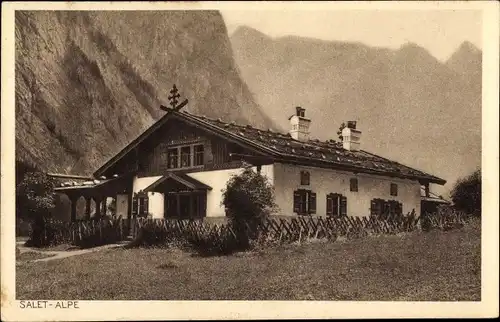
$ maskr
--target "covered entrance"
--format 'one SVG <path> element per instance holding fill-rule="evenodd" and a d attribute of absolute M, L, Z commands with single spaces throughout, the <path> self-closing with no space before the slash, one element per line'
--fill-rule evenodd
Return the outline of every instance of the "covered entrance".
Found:
<path fill-rule="evenodd" d="M 144 192 L 158 192 L 164 194 L 164 218 L 171 218 L 183 219 L 192 218 L 201 218 L 206 216 L 207 200 L 207 192 L 213 188 L 193 178 L 186 174 L 182 174 L 168 173 L 145 189 Z"/>
<path fill-rule="evenodd" d="M 65 194 L 69 199 L 71 203 L 70 208 L 70 222 L 78 221 L 77 214 L 77 203 L 79 199 L 85 199 L 85 209 L 83 217 L 78 220 L 91 220 L 91 206 L 92 200 L 95 204 L 94 218 L 97 219 L 106 215 L 107 209 L 107 202 L 108 198 L 114 199 L 116 207 L 115 211 L 115 215 L 119 215 L 126 219 L 130 226 L 131 212 L 130 202 L 132 193 L 132 186 L 133 174 L 127 174 L 122 176 L 109 179 L 91 180 L 78 183 L 74 181 L 63 182 L 60 187 L 55 187 L 54 192 L 61 194 Z M 57 175 L 50 175 L 57 178 Z"/>

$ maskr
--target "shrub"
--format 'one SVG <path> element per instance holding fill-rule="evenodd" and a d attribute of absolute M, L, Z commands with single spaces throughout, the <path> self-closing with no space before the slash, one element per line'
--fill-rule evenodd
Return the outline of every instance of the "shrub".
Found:
<path fill-rule="evenodd" d="M 258 238 L 258 228 L 276 208 L 274 192 L 274 188 L 267 178 L 259 173 L 253 171 L 250 167 L 246 167 L 242 173 L 232 176 L 229 180 L 226 187 L 223 191 L 222 201 L 221 203 L 225 208 L 229 223 L 235 236 L 235 249 L 247 249 L 251 247 L 252 241 Z"/>
<path fill-rule="evenodd" d="M 26 246 L 33 247 L 42 247 L 53 246 L 65 243 L 71 242 L 71 229 L 70 224 L 65 222 L 59 221 L 49 217 L 45 218 L 40 216 L 31 226 L 31 232 L 29 240 L 26 242 Z"/>
<path fill-rule="evenodd" d="M 465 212 L 468 214 L 472 214 L 476 216 L 481 216 L 481 171 L 482 170 L 478 169 L 468 176 L 464 178 L 459 179 L 453 188 L 451 192 L 451 198 L 454 204 L 454 206 L 457 210 Z"/>

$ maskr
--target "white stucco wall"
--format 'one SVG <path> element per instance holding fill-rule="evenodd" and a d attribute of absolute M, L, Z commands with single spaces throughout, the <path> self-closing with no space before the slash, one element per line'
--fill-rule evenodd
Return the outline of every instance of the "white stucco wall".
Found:
<path fill-rule="evenodd" d="M 164 214 L 164 198 L 163 194 L 156 192 L 148 192 L 148 211 L 152 214 L 152 218 L 163 218 Z M 153 183 L 161 178 L 163 176 L 152 176 L 150 177 L 135 177 L 133 181 L 133 192 L 138 192 L 146 188 Z"/>
<path fill-rule="evenodd" d="M 133 192 L 138 192 L 146 188 L 154 182 L 161 178 L 163 176 L 152 176 L 150 177 L 134 177 L 133 184 Z"/>
<path fill-rule="evenodd" d="M 416 181 L 361 174 L 356 174 L 334 170 L 275 163 L 273 173 L 275 188 L 276 203 L 280 209 L 278 214 L 283 215 L 294 215 L 293 208 L 293 192 L 297 189 L 301 188 L 310 190 L 316 193 L 317 202 L 316 209 L 316 215 L 326 216 L 326 195 L 330 193 L 339 193 L 347 197 L 347 213 L 351 216 L 368 216 L 370 213 L 370 204 L 372 199 L 379 198 L 386 200 L 396 200 L 402 203 L 403 207 L 403 213 L 408 213 L 415 209 L 416 213 L 420 214 L 420 184 Z M 300 170 L 310 171 L 310 185 L 306 186 L 300 186 Z M 350 192 L 350 178 L 358 178 L 358 192 Z M 396 183 L 398 186 L 398 196 L 390 196 L 390 183 Z"/>
<path fill-rule="evenodd" d="M 156 218 L 160 219 L 164 217 L 164 196 L 162 193 L 156 192 L 150 192 L 148 193 L 149 203 L 149 213 L 153 214 L 152 215 L 152 218 Z"/>
<path fill-rule="evenodd" d="M 243 172 L 243 168 L 239 168 L 235 169 L 230 169 L 189 173 L 188 175 L 201 182 L 212 187 L 212 190 L 207 191 L 207 208 L 206 217 L 212 217 L 225 216 L 225 210 L 223 206 L 221 206 L 222 196 L 222 190 L 225 188 L 228 181 L 232 175 Z M 261 174 L 267 176 L 271 183 L 274 181 L 273 165 L 266 165 L 261 167 Z M 252 167 L 255 172 L 257 167 Z"/>
<path fill-rule="evenodd" d="M 118 194 L 116 200 L 116 212 L 117 216 L 122 216 L 122 218 L 128 218 L 128 195 L 126 194 Z"/>

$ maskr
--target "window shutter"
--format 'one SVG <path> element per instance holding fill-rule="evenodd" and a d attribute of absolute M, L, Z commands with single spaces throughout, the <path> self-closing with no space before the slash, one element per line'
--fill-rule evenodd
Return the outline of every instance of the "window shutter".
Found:
<path fill-rule="evenodd" d="M 341 196 L 340 199 L 340 215 L 343 216 L 347 216 L 347 198 L 345 196 Z"/>
<path fill-rule="evenodd" d="M 375 199 L 372 199 L 371 201 L 370 210 L 370 214 L 371 216 L 375 216 L 377 213 L 376 209 L 377 207 L 377 203 Z"/>
<path fill-rule="evenodd" d="M 147 195 L 142 199 L 143 201 L 143 213 L 146 215 L 148 215 L 149 211 L 149 199 Z"/>
<path fill-rule="evenodd" d="M 326 197 L 326 214 L 327 216 L 331 216 L 333 214 L 332 203 L 332 195 L 330 194 L 329 193 Z"/>
<path fill-rule="evenodd" d="M 132 200 L 132 215 L 135 216 L 138 214 L 138 200 L 137 196 L 134 196 Z"/>
<path fill-rule="evenodd" d="M 390 203 L 386 201 L 382 200 L 381 201 L 382 204 L 383 208 L 382 206 L 383 215 L 387 215 L 389 214 L 391 209 L 390 208 Z"/>
<path fill-rule="evenodd" d="M 398 202 L 397 205 L 396 213 L 399 215 L 402 215 L 403 214 L 402 207 L 402 203 Z"/>
<path fill-rule="evenodd" d="M 316 212 L 316 193 L 311 192 L 309 196 L 309 213 L 311 214 L 315 214 Z"/>
<path fill-rule="evenodd" d="M 301 192 L 299 191 L 294 191 L 293 202 L 293 211 L 298 214 L 299 214 L 301 209 L 300 210 L 301 198 Z"/>

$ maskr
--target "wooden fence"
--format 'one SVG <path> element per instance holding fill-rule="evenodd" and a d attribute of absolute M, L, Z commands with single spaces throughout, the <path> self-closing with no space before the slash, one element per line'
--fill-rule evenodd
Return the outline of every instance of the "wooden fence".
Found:
<path fill-rule="evenodd" d="M 176 240 L 193 243 L 210 244 L 220 247 L 233 242 L 238 238 L 234 228 L 229 224 L 211 223 L 202 219 L 155 219 L 139 218 L 132 222 L 133 227 L 129 227 L 126 220 L 120 217 L 116 218 L 103 217 L 98 219 L 68 223 L 49 220 L 37 238 L 41 239 L 40 245 L 69 243 L 83 247 L 91 247 L 126 240 L 130 233 L 132 238 L 145 240 L 150 244 L 163 243 Z M 305 216 L 271 217 L 258 225 L 252 225 L 246 224 L 245 231 L 249 234 L 256 236 L 258 241 L 265 243 L 281 243 L 300 242 L 312 239 L 336 240 L 339 236 L 350 239 L 371 235 L 396 234 L 421 229 L 427 231 L 433 229 L 446 230 L 460 228 L 469 221 L 471 217 L 460 213 L 439 213 L 416 216 L 413 212 L 403 216 L 388 216 L 382 219 L 375 217 L 309 217 Z"/>
<path fill-rule="evenodd" d="M 425 230 L 434 229 L 440 229 L 444 230 L 461 227 L 469 218 L 461 214 L 455 214 L 447 216 L 429 215 L 423 217 L 417 216 L 413 212 L 403 216 L 389 216 L 384 219 L 373 217 L 311 217 L 299 216 L 287 218 L 270 218 L 264 221 L 261 225 L 253 226 L 246 224 L 246 231 L 253 235 L 258 236 L 257 240 L 274 243 L 301 242 L 310 239 L 320 239 L 335 240 L 339 237 L 352 238 L 358 238 L 370 235 L 395 234 L 421 229 L 421 223 L 427 225 Z M 236 239 L 236 234 L 230 224 L 212 224 L 199 220 L 151 219 L 141 218 L 136 221 L 135 237 L 141 232 L 148 234 L 150 239 L 155 241 L 180 239 L 197 241 L 208 240 L 219 240 L 220 244 L 225 239 Z"/>

